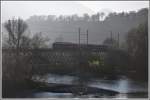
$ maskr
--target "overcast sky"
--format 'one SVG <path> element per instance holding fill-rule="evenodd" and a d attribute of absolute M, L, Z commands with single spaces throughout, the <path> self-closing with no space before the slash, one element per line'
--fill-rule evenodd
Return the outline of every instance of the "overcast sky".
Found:
<path fill-rule="evenodd" d="M 141 8 L 149 7 L 149 1 L 1 1 L 1 18 L 2 22 L 9 19 L 13 17 L 20 17 L 24 19 L 26 19 L 33 15 L 68 15 L 75 14 L 82 15 L 85 13 L 91 14 L 90 15 L 99 11 L 109 12 L 111 11 L 120 12 L 124 11 L 125 12 L 132 11 L 136 11 L 140 9 Z"/>

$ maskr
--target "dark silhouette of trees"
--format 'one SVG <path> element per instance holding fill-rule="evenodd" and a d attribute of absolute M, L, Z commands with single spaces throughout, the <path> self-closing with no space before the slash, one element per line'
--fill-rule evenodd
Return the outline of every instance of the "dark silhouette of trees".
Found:
<path fill-rule="evenodd" d="M 121 75 L 125 75 L 125 72 L 126 74 L 128 70 L 128 66 L 129 58 L 128 53 L 123 49 L 121 49 L 118 45 L 118 41 L 111 37 L 112 38 L 106 38 L 103 42 L 104 45 L 108 46 L 108 50 L 106 55 L 104 59 L 104 62 L 105 66 L 103 67 L 103 71 L 104 75 L 108 76 L 110 78 L 116 78 Z"/>
<path fill-rule="evenodd" d="M 34 37 L 29 37 L 26 32 L 28 26 L 25 21 L 24 21 L 21 19 L 16 19 L 12 18 L 14 19 L 9 20 L 4 24 L 6 29 L 8 33 L 8 39 L 5 40 L 7 41 L 4 41 L 7 47 L 2 47 L 4 48 L 10 51 L 11 52 L 6 52 L 8 53 L 7 55 L 5 51 L 3 57 L 3 77 L 5 77 L 4 79 L 20 81 L 29 78 L 31 78 L 32 75 L 30 75 L 31 70 L 32 66 L 29 61 L 31 55 L 26 56 L 22 55 L 23 51 L 24 50 L 28 49 L 46 48 L 48 47 L 46 43 L 47 41 L 48 43 L 49 39 L 44 37 L 43 37 L 42 33 L 38 33 L 34 35 L 32 36 Z M 12 55 L 13 56 L 8 56 L 8 55 Z"/>
<path fill-rule="evenodd" d="M 77 14 L 71 15 L 62 15 L 58 16 L 54 15 L 43 16 L 39 16 L 35 15 L 30 17 L 28 20 L 31 21 L 37 22 L 41 22 L 41 23 L 46 21 L 51 22 L 68 22 L 68 21 L 72 22 L 76 21 L 75 22 L 83 21 L 90 22 L 88 21 L 92 22 L 96 22 L 105 20 L 104 19 L 104 16 L 106 16 L 105 22 L 106 21 L 116 21 L 118 18 L 118 21 L 120 21 L 124 19 L 129 20 L 129 19 L 136 20 L 136 18 L 138 19 L 142 18 L 142 17 L 147 15 L 148 11 L 148 9 L 146 8 L 144 8 L 142 9 L 137 12 L 132 11 L 128 13 L 124 12 L 119 13 L 113 12 L 111 12 L 107 17 L 106 14 L 103 12 L 98 12 L 94 14 L 90 15 L 86 13 L 84 14 L 82 15 L 84 16 L 78 16 Z"/>
<path fill-rule="evenodd" d="M 84 14 L 84 18 L 83 18 L 85 22 L 86 20 L 86 22 L 90 20 L 90 16 L 88 14 Z"/>
<path fill-rule="evenodd" d="M 128 52 L 130 56 L 131 60 L 130 62 L 130 66 L 132 70 L 136 71 L 135 75 L 133 76 L 137 76 L 136 78 L 148 80 L 148 22 L 147 20 L 144 24 L 140 24 L 137 28 L 135 28 L 128 32 L 127 38 Z"/>
<path fill-rule="evenodd" d="M 5 59 L 5 55 L 3 60 L 4 64 L 3 62 L 4 67 L 3 65 L 4 70 L 2 71 L 4 71 L 3 76 L 9 76 L 4 78 L 6 79 L 19 81 L 17 80 L 24 80 L 25 76 L 26 78 L 26 73 L 28 73 L 28 67 L 25 68 L 25 64 L 26 65 L 25 62 L 27 59 L 21 56 L 20 55 L 20 50 L 25 47 L 29 44 L 29 40 L 25 34 L 26 29 L 27 31 L 27 26 L 26 22 L 25 22 L 21 19 L 15 19 L 13 18 L 12 20 L 8 20 L 5 24 L 5 27 L 8 33 L 8 40 L 6 41 L 8 45 L 7 49 L 10 50 L 10 54 L 14 53 L 13 54 L 13 56 L 12 54 L 13 59 L 10 57 L 8 57 L 6 56 L 7 59 Z M 20 62 L 23 60 L 24 62 Z M 25 69 L 26 69 L 27 70 L 23 70 Z M 9 59 L 11 60 L 8 60 Z M 8 64 L 5 64 L 6 63 Z"/>
<path fill-rule="evenodd" d="M 49 38 L 43 36 L 41 32 L 39 33 L 37 33 L 34 35 L 33 36 L 30 40 L 30 48 L 36 49 L 35 48 L 37 49 L 38 48 L 47 48 L 48 47 L 47 43 L 49 40 Z"/>
<path fill-rule="evenodd" d="M 106 76 L 109 75 L 109 77 L 113 77 L 112 78 L 117 76 L 117 77 L 122 75 L 126 75 L 126 74 L 128 71 L 128 67 L 129 57 L 127 52 L 121 49 L 115 48 L 110 48 L 107 53 L 105 57 L 104 62 L 105 66 L 103 67 L 103 71 Z"/>
<path fill-rule="evenodd" d="M 3 75 L 3 96 L 7 95 L 8 96 L 12 95 L 19 89 L 25 86 L 23 85 L 26 79 L 29 78 L 30 73 L 29 75 L 30 69 L 31 67 L 29 66 L 28 57 L 21 56 L 20 50 L 26 46 L 27 46 L 29 41 L 28 40 L 26 35 L 26 31 L 28 27 L 28 24 L 27 26 L 26 22 L 19 18 L 20 19 L 16 19 L 14 18 L 10 20 L 9 20 L 6 22 L 5 22 L 4 26 L 8 33 L 8 40 L 6 40 L 7 46 L 8 47 L 4 47 L 9 51 L 5 51 L 4 49 L 3 53 L 2 57 L 3 57 L 2 65 L 3 65 L 2 71 Z"/>
<path fill-rule="evenodd" d="M 15 48 L 18 50 L 21 46 L 21 44 L 25 41 L 23 41 L 25 36 L 24 35 L 27 28 L 27 24 L 21 19 L 11 19 L 13 20 L 9 20 L 4 24 L 6 25 L 4 25 L 8 33 L 9 38 L 8 42 L 10 47 Z"/>
<path fill-rule="evenodd" d="M 11 97 L 12 96 L 10 95 L 15 96 L 14 92 L 15 94 L 19 89 L 19 91 L 30 87 L 28 86 L 32 84 L 28 84 L 32 78 L 32 77 L 34 73 L 32 62 L 33 60 L 37 60 L 32 56 L 36 54 L 35 52 L 30 52 L 28 53 L 25 51 L 24 53 L 24 50 L 39 48 L 45 48 L 46 46 L 46 41 L 47 43 L 48 39 L 42 36 L 42 33 L 40 33 L 33 35 L 33 37 L 28 36 L 26 31 L 28 27 L 28 26 L 25 21 L 24 21 L 21 19 L 17 19 L 13 18 L 13 19 L 7 21 L 4 25 L 5 28 L 8 33 L 8 38 L 4 39 L 6 40 L 4 41 L 6 45 L 3 46 L 3 53 L 2 55 L 3 59 L 2 63 L 3 67 L 2 70 L 3 76 L 3 96 Z M 29 54 L 27 56 L 26 53 Z M 24 54 L 25 52 L 25 55 Z"/>

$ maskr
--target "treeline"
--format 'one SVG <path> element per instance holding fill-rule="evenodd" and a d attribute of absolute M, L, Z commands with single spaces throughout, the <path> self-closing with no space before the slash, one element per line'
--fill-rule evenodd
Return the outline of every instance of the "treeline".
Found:
<path fill-rule="evenodd" d="M 113 74 L 109 74 L 112 75 L 117 74 L 117 76 L 120 73 L 135 80 L 146 81 L 148 81 L 148 19 L 145 20 L 147 21 L 145 21 L 129 31 L 128 32 L 125 38 L 126 39 L 125 42 L 126 48 L 124 48 L 120 47 L 117 41 L 113 38 L 108 38 L 105 40 L 104 40 L 103 44 L 109 46 L 107 47 L 111 47 L 110 48 L 107 53 L 106 59 L 104 62 L 106 61 L 106 66 L 104 67 L 108 70 L 104 70 L 107 72 L 111 72 Z M 119 73 L 118 72 L 119 70 Z"/>
<path fill-rule="evenodd" d="M 46 15 L 48 16 L 44 15 L 35 15 L 30 17 L 27 21 L 35 22 L 33 21 L 41 22 L 45 22 L 43 21 L 50 22 L 79 22 L 77 21 L 81 22 L 79 21 L 92 22 L 96 22 L 108 20 L 115 19 L 119 18 L 124 17 L 124 19 L 128 18 L 132 18 L 131 19 L 135 17 L 136 16 L 141 15 L 145 16 L 143 15 L 147 14 L 147 8 L 145 8 L 140 10 L 139 9 L 138 13 L 134 11 L 131 11 L 127 13 L 127 12 L 118 13 L 114 12 L 112 12 L 107 15 L 103 12 L 99 12 L 95 14 L 91 15 L 90 15 L 86 13 L 81 16 L 76 15 L 78 14 L 70 15 L 62 15 L 58 16 L 54 15 Z"/>
<path fill-rule="evenodd" d="M 142 23 L 136 28 L 133 29 L 128 32 L 126 39 L 127 45 L 127 49 L 128 53 L 130 56 L 129 66 L 129 70 L 133 71 L 129 76 L 135 79 L 145 80 L 148 81 L 148 18 L 147 21 L 146 21 Z"/>
<path fill-rule="evenodd" d="M 54 15 L 42 16 L 35 16 L 37 15 L 32 16 L 27 20 L 30 21 L 39 21 L 37 22 L 41 21 L 42 23 L 42 21 L 57 22 L 66 22 L 81 21 L 93 22 L 92 21 L 94 22 L 101 21 L 104 19 L 105 15 L 105 13 L 103 12 L 99 13 L 97 13 L 92 15 L 86 14 L 88 13 L 83 14 L 83 16 L 79 16 L 76 14 L 68 16 L 66 15 L 67 16 L 63 15 L 58 16 Z"/>
<path fill-rule="evenodd" d="M 41 32 L 45 35 L 51 38 L 51 42 L 54 42 L 56 37 L 62 36 L 64 41 L 70 42 L 74 42 L 76 43 L 78 39 L 78 30 L 79 26 L 81 28 L 81 32 L 84 33 L 87 31 L 85 30 L 89 30 L 89 43 L 97 44 L 98 42 L 99 44 L 102 43 L 109 35 L 111 30 L 111 33 L 112 31 L 114 37 L 116 37 L 118 33 L 122 33 L 120 35 L 120 40 L 121 42 L 125 41 L 125 36 L 128 31 L 133 28 L 137 27 L 138 25 L 139 24 L 145 21 L 148 17 L 148 10 L 147 8 L 143 8 L 136 12 L 135 11 L 118 13 L 113 12 L 106 16 L 105 17 L 105 13 L 97 13 L 93 15 L 84 14 L 83 16 L 74 15 L 66 16 L 61 15 L 59 16 L 52 15 L 46 16 L 32 16 L 28 19 L 26 21 L 28 24 L 30 28 L 31 33 L 35 34 L 33 33 Z"/>

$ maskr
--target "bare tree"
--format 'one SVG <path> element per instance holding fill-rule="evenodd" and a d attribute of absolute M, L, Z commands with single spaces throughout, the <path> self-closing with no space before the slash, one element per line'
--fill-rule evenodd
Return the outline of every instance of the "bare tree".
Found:
<path fill-rule="evenodd" d="M 33 36 L 31 39 L 31 40 L 30 44 L 31 48 L 45 48 L 49 45 L 45 44 L 49 41 L 49 38 L 43 36 L 41 32 L 39 33 L 37 33 L 34 35 Z"/>
<path fill-rule="evenodd" d="M 9 20 L 6 22 L 5 22 L 4 26 L 8 33 L 8 38 L 7 42 L 9 51 L 11 51 L 8 53 L 14 54 L 11 57 L 7 56 L 8 57 L 4 56 L 6 57 L 2 56 L 4 57 L 3 62 L 6 62 L 4 63 L 3 64 L 3 68 L 7 70 L 3 71 L 5 70 L 2 71 L 6 72 L 2 74 L 5 75 L 5 74 L 9 75 L 8 79 L 14 79 L 12 80 L 23 79 L 25 76 L 26 78 L 26 73 L 28 70 L 27 65 L 25 64 L 27 59 L 23 56 L 20 56 L 20 50 L 23 46 L 24 45 L 28 43 L 29 42 L 26 36 L 25 35 L 25 30 L 26 32 L 28 25 L 27 27 L 26 21 L 25 23 L 22 19 L 18 18 L 20 19 L 16 19 L 12 18 L 14 19 Z M 5 53 L 6 55 L 6 52 Z M 8 59 L 5 59 L 6 58 Z"/>
<path fill-rule="evenodd" d="M 6 29 L 8 33 L 9 40 L 8 41 L 9 46 L 18 50 L 19 48 L 20 50 L 21 44 L 22 42 L 23 44 L 23 38 L 26 30 L 28 26 L 27 26 L 26 22 L 25 22 L 21 19 L 14 19 L 14 18 L 11 20 L 7 20 L 9 21 L 5 22 L 4 26 Z"/>

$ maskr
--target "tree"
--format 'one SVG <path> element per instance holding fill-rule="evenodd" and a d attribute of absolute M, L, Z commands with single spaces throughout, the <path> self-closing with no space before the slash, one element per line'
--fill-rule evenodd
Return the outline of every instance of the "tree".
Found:
<path fill-rule="evenodd" d="M 91 18 L 92 22 L 95 22 L 96 20 L 96 15 L 92 15 Z"/>
<path fill-rule="evenodd" d="M 99 23 L 100 19 L 100 13 L 97 13 L 96 16 L 96 21 L 98 21 Z"/>
<path fill-rule="evenodd" d="M 72 15 L 72 20 L 75 21 L 79 21 L 80 18 L 79 17 L 77 14 L 73 14 L 75 15 Z"/>
<path fill-rule="evenodd" d="M 7 79 L 11 84 L 11 82 L 14 83 L 16 82 L 17 83 L 24 81 L 25 81 L 25 79 L 29 78 L 30 66 L 28 57 L 22 56 L 20 50 L 23 48 L 28 48 L 29 46 L 30 40 L 26 34 L 26 29 L 27 31 L 28 25 L 27 26 L 26 22 L 19 18 L 20 19 L 16 19 L 14 18 L 10 20 L 9 20 L 4 23 L 4 26 L 5 28 L 8 33 L 8 39 L 6 41 L 7 47 L 6 47 L 9 52 L 5 52 L 5 49 L 3 52 L 3 63 L 2 61 L 3 67 L 3 80 L 5 80 L 4 83 Z M 11 56 L 8 55 L 12 54 L 11 55 Z M 8 83 L 7 81 L 6 83 Z"/>
<path fill-rule="evenodd" d="M 89 21 L 90 17 L 86 12 L 84 15 L 84 19 L 83 17 L 84 21 Z"/>
<path fill-rule="evenodd" d="M 28 26 L 27 27 L 26 21 L 25 23 L 22 19 L 18 18 L 20 19 L 15 19 L 9 20 L 6 22 L 5 22 L 4 26 L 6 29 L 8 33 L 8 37 L 9 37 L 8 43 L 11 48 L 16 48 L 14 49 L 19 50 L 21 48 L 21 44 L 25 41 L 22 40 L 24 40 L 24 36 L 25 32 L 26 31 Z"/>
<path fill-rule="evenodd" d="M 132 30 L 128 32 L 127 37 L 128 53 L 130 54 L 131 60 L 131 65 L 129 66 L 132 66 L 132 70 L 135 70 L 137 74 L 138 77 L 139 75 L 139 78 L 148 80 L 148 23 L 146 22 L 148 22 L 147 20 L 144 24 L 140 24 L 137 28 L 133 29 Z"/>
<path fill-rule="evenodd" d="M 112 78 L 118 76 L 120 75 L 118 74 L 124 74 L 126 73 L 128 69 L 127 70 L 128 64 L 128 59 L 129 61 L 128 53 L 124 50 L 119 48 L 118 45 L 118 41 L 112 38 L 106 38 L 103 43 L 104 45 L 108 46 L 108 50 L 106 55 L 105 58 L 104 62 L 105 66 L 103 70 L 106 75 L 111 75 Z"/>
<path fill-rule="evenodd" d="M 31 62 L 35 61 L 37 62 L 36 58 L 33 56 L 38 53 L 34 52 L 32 52 L 26 53 L 29 55 L 22 55 L 24 50 L 22 52 L 22 49 L 34 48 L 38 48 L 45 47 L 45 42 L 46 44 L 47 39 L 43 37 L 41 33 L 34 35 L 33 38 L 31 38 L 26 34 L 27 26 L 26 22 L 25 22 L 21 19 L 13 19 L 11 20 L 7 20 L 9 21 L 5 22 L 4 26 L 6 29 L 8 33 L 8 38 L 6 38 L 6 44 L 8 45 L 3 45 L 8 47 L 6 48 L 5 46 L 3 49 L 3 56 L 2 54 L 3 59 L 2 63 L 3 67 L 2 71 L 3 75 L 3 96 L 7 96 L 10 94 L 16 93 L 16 91 L 22 91 L 22 89 L 29 88 L 27 87 L 33 83 L 29 80 L 31 80 L 35 70 L 34 69 L 33 70 L 34 66 Z"/>
<path fill-rule="evenodd" d="M 43 37 L 42 33 L 40 32 L 41 33 L 37 33 L 34 35 L 33 36 L 31 39 L 30 46 L 31 44 L 31 48 L 46 48 L 47 47 L 46 42 L 50 41 L 49 40 L 49 38 Z"/>
<path fill-rule="evenodd" d="M 107 53 L 104 60 L 105 67 L 104 68 L 104 72 L 109 75 L 116 76 L 116 75 L 119 76 L 119 74 L 125 74 L 127 72 L 128 68 L 128 59 L 129 61 L 128 53 L 125 51 L 121 49 L 109 49 L 107 52 Z"/>
<path fill-rule="evenodd" d="M 105 14 L 106 13 L 102 12 L 99 14 L 101 18 L 102 21 L 103 19 L 103 18 Z"/>
<path fill-rule="evenodd" d="M 49 22 L 54 21 L 55 21 L 56 17 L 55 15 L 48 15 L 47 17 L 47 21 L 51 21 Z"/>

